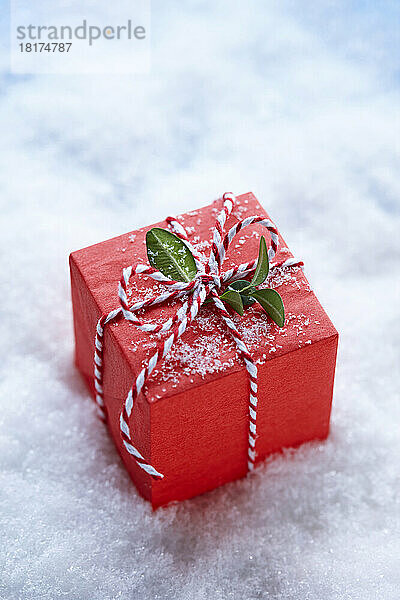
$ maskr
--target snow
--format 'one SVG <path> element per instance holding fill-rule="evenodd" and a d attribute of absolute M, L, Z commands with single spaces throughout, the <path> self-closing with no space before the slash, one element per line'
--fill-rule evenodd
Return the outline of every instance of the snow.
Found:
<path fill-rule="evenodd" d="M 153 67 L 151 76 L 11 76 L 7 71 L 5 43 L 8 21 L 2 23 L 0 182 L 2 212 L 1 259 L 2 347 L 0 414 L 0 598 L 5 600 L 166 599 L 398 600 L 400 594 L 399 417 L 399 199 L 398 154 L 399 50 L 397 2 L 327 1 L 305 4 L 288 0 L 235 2 L 189 0 L 185 2 L 153 3 Z M 309 281 L 341 334 L 331 434 L 326 443 L 313 443 L 275 458 L 251 476 L 193 500 L 152 513 L 131 484 L 73 366 L 73 342 L 67 261 L 68 252 L 163 218 L 167 213 L 194 210 L 228 189 L 240 194 L 252 189 L 276 221 L 295 256 L 304 260 Z"/>

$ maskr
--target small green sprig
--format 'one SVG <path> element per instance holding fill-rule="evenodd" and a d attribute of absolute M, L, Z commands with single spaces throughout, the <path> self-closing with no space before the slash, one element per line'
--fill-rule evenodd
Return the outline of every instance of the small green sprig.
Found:
<path fill-rule="evenodd" d="M 256 269 L 252 281 L 240 280 L 232 282 L 223 292 L 220 296 L 221 300 L 228 305 L 240 315 L 244 315 L 244 309 L 258 302 L 262 308 L 279 327 L 283 327 L 285 320 L 284 306 L 281 296 L 276 290 L 267 288 L 257 289 L 266 279 L 269 272 L 269 262 L 266 242 L 263 235 L 260 240 L 259 253 Z M 153 228 L 147 232 L 146 237 L 147 253 L 150 265 L 157 269 L 167 277 L 177 281 L 189 282 L 193 280 L 197 272 L 196 264 L 192 254 L 184 242 L 174 234 L 162 228 Z"/>
<path fill-rule="evenodd" d="M 280 328 L 284 326 L 285 317 L 283 301 L 280 295 L 276 290 L 266 288 L 260 289 L 256 288 L 265 281 L 269 272 L 269 264 L 268 253 L 265 238 L 262 236 L 260 240 L 259 253 L 257 265 L 254 275 L 251 281 L 243 280 L 238 280 L 230 284 L 223 294 L 219 297 L 228 304 L 237 312 L 242 316 L 245 308 L 257 302 L 260 304 L 263 309 Z"/>

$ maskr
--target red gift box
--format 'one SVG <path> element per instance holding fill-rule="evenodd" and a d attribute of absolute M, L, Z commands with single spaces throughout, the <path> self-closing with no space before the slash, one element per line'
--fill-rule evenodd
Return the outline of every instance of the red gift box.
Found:
<path fill-rule="evenodd" d="M 189 498 L 246 475 L 248 469 L 249 387 L 248 374 L 230 333 L 214 306 L 203 304 L 196 319 L 174 345 L 170 353 L 157 367 L 136 400 L 129 423 L 135 446 L 146 460 L 164 475 L 163 479 L 153 477 L 144 471 L 125 449 L 120 430 L 120 416 L 127 393 L 162 335 L 145 333 L 122 318 L 106 324 L 103 341 L 103 395 L 110 433 L 131 477 L 142 496 L 151 501 L 153 508 L 175 501 Z M 258 391 L 256 463 L 285 447 L 293 447 L 310 440 L 323 439 L 328 436 L 338 338 L 338 334 L 317 299 L 300 267 L 276 267 L 270 271 L 266 287 L 276 288 L 283 298 L 286 316 L 284 328 L 278 328 L 256 303 L 242 315 L 232 316 L 258 368 Z M 72 253 L 70 257 L 72 295 L 76 344 L 76 364 L 95 397 L 93 369 L 94 340 L 98 318 L 119 306 L 117 291 L 122 268 L 138 262 L 147 263 L 145 236 L 149 226 Z M 223 204 L 220 200 L 210 205 L 177 217 L 186 229 L 193 247 L 209 256 L 215 219 Z M 265 234 L 265 228 L 256 224 L 245 229 L 232 241 L 224 265 L 225 270 L 258 257 L 259 237 Z M 226 231 L 241 219 L 253 215 L 268 216 L 252 193 L 238 197 L 226 224 Z M 128 295 L 132 302 L 160 293 L 160 285 L 147 277 L 138 275 L 128 286 Z M 180 299 L 145 310 L 143 320 L 151 322 L 165 321 L 175 313 Z M 293 257 L 280 234 L 275 263 Z M 156 226 L 167 228 L 165 220 Z"/>

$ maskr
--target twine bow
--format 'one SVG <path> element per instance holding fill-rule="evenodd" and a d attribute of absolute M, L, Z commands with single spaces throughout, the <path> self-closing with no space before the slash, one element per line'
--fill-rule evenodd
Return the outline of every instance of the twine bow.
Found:
<path fill-rule="evenodd" d="M 232 193 L 225 193 L 223 207 L 216 220 L 213 232 L 213 240 L 210 255 L 207 261 L 195 250 L 189 241 L 187 232 L 181 223 L 171 216 L 166 219 L 173 232 L 187 245 L 193 256 L 198 270 L 194 279 L 188 283 L 173 281 L 154 268 L 141 264 L 124 268 L 118 291 L 120 307 L 101 317 L 97 324 L 95 341 L 94 374 L 96 394 L 95 398 L 100 416 L 104 422 L 107 417 L 103 394 L 103 338 L 105 325 L 121 315 L 141 330 L 149 333 L 172 332 L 164 341 L 159 343 L 154 353 L 140 372 L 127 395 L 120 416 L 120 430 L 124 445 L 128 453 L 132 455 L 139 467 L 157 480 L 165 477 L 154 466 L 150 465 L 133 444 L 129 422 L 135 402 L 156 365 L 169 354 L 173 346 L 197 315 L 206 298 L 210 297 L 234 339 L 239 355 L 245 363 L 250 383 L 249 406 L 248 469 L 253 470 L 256 457 L 255 449 L 257 433 L 256 425 L 257 413 L 257 367 L 228 311 L 218 295 L 218 291 L 236 280 L 253 274 L 257 266 L 257 259 L 221 272 L 226 253 L 233 239 L 243 228 L 256 223 L 263 225 L 268 231 L 272 242 L 268 251 L 269 261 L 274 257 L 278 244 L 278 232 L 272 222 L 263 216 L 251 216 L 241 220 L 224 235 L 225 223 L 234 206 L 235 198 Z M 147 300 L 129 304 L 127 289 L 130 279 L 137 274 L 146 275 L 168 287 L 168 290 Z M 146 323 L 140 320 L 135 313 L 139 310 L 171 301 L 176 298 L 184 298 L 183 304 L 168 320 L 161 324 Z M 271 269 L 281 266 L 302 266 L 303 262 L 293 259 L 271 264 Z"/>

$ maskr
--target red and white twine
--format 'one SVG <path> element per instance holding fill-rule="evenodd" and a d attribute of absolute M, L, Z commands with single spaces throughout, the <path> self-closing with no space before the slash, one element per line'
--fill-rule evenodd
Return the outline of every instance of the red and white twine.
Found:
<path fill-rule="evenodd" d="M 278 244 L 278 233 L 273 223 L 265 217 L 251 216 L 240 221 L 224 235 L 225 222 L 233 210 L 235 199 L 232 193 L 225 193 L 223 197 L 224 202 L 215 224 L 210 255 L 207 261 L 193 248 L 183 225 L 173 217 L 168 217 L 166 221 L 175 234 L 185 243 L 193 254 L 198 272 L 193 280 L 187 283 L 170 280 L 161 273 L 152 267 L 141 264 L 124 268 L 118 291 L 120 307 L 101 317 L 97 324 L 95 342 L 94 366 L 95 398 L 100 418 L 106 422 L 107 416 L 103 392 L 103 369 L 104 329 L 106 324 L 122 316 L 141 330 L 149 333 L 172 332 L 166 339 L 158 344 L 156 350 L 140 372 L 128 393 L 120 417 L 120 430 L 124 445 L 128 453 L 132 455 L 139 467 L 156 479 L 164 478 L 163 474 L 150 465 L 134 445 L 129 424 L 135 401 L 157 364 L 168 355 L 176 341 L 196 317 L 206 298 L 210 296 L 232 335 L 239 355 L 245 363 L 250 383 L 249 402 L 248 470 L 253 470 L 256 458 L 257 416 L 257 367 L 227 309 L 217 293 L 221 288 L 238 279 L 253 275 L 257 265 L 257 259 L 232 268 L 225 272 L 221 272 L 226 253 L 232 240 L 243 228 L 256 223 L 264 226 L 270 234 L 271 242 L 268 252 L 269 260 L 274 257 Z M 131 278 L 139 274 L 146 275 L 168 287 L 168 291 L 162 293 L 147 300 L 129 304 L 127 289 Z M 173 316 L 162 324 L 152 324 L 141 321 L 135 313 L 139 310 L 178 298 L 186 298 L 182 305 Z M 303 262 L 289 259 L 271 265 L 271 269 L 281 266 L 302 266 Z"/>

